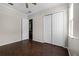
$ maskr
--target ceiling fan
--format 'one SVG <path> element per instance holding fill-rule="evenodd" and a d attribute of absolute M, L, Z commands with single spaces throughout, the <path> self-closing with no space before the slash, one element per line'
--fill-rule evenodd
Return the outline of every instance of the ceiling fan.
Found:
<path fill-rule="evenodd" d="M 28 8 L 29 8 L 29 3 L 25 3 L 25 7 Z M 13 3 L 7 3 L 12 6 L 15 4 Z M 37 3 L 30 3 L 33 5 L 37 5 Z M 28 11 L 28 13 L 32 13 L 32 11 Z"/>
<path fill-rule="evenodd" d="M 26 8 L 29 8 L 29 3 L 25 3 Z M 15 5 L 12 3 L 7 3 L 10 5 Z M 32 3 L 30 4 L 37 5 L 37 3 L 36 3 Z"/>

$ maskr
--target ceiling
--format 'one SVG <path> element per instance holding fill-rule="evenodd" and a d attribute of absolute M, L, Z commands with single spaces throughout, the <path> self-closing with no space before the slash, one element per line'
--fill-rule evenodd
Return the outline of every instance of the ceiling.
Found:
<path fill-rule="evenodd" d="M 34 5 L 30 3 L 27 4 L 29 4 L 29 8 L 26 8 L 25 3 L 12 3 L 15 5 L 12 5 L 12 6 L 7 3 L 2 3 L 2 5 L 9 6 L 15 9 L 17 9 L 17 10 L 22 12 L 28 15 L 31 15 L 42 10 L 47 9 L 51 7 L 54 7 L 60 4 L 61 3 L 37 3 L 37 5 Z M 31 12 L 32 13 L 29 12 L 30 10 Z"/>

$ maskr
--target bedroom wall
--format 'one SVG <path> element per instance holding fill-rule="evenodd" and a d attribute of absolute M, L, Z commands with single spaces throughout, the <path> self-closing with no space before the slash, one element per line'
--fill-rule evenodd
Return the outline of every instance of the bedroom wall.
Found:
<path fill-rule="evenodd" d="M 26 18 L 27 20 L 27 15 L 18 11 L 17 10 L 7 6 L 0 5 L 0 46 L 3 45 L 15 42 L 20 41 L 21 41 L 21 20 L 22 18 Z"/>

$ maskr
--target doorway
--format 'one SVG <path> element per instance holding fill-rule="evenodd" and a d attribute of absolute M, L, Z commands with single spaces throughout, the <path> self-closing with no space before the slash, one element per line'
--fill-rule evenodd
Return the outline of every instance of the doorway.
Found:
<path fill-rule="evenodd" d="M 33 37 L 33 19 L 30 19 L 29 22 L 29 40 L 32 41 Z"/>

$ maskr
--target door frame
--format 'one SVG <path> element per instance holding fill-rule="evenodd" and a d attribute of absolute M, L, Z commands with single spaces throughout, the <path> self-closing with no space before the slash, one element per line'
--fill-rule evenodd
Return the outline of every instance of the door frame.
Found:
<path fill-rule="evenodd" d="M 27 28 L 28 32 L 27 35 L 28 33 L 28 38 L 27 39 L 29 39 L 29 20 L 26 18 L 21 18 L 21 23 L 20 21 L 21 25 L 21 41 L 24 40 L 26 39 L 24 39 L 23 38 L 23 20 L 26 19 L 27 19 L 28 23 L 28 30 Z"/>

